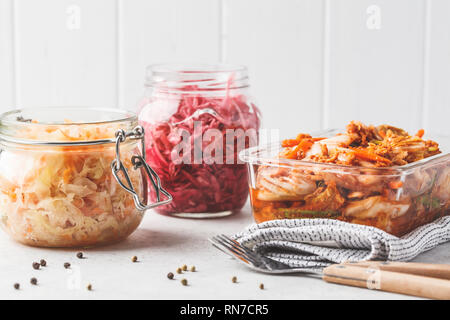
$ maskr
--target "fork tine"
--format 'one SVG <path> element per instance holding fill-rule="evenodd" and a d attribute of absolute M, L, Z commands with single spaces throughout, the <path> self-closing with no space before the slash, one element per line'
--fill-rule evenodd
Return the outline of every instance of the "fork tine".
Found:
<path fill-rule="evenodd" d="M 215 236 L 211 238 L 209 238 L 209 240 L 214 247 L 215 247 L 229 256 L 233 258 L 236 258 L 236 256 L 233 252 L 232 254 L 229 249 Z"/>
<path fill-rule="evenodd" d="M 258 264 L 258 261 L 253 258 L 254 257 L 249 256 L 244 252 L 239 251 L 237 250 L 232 246 L 220 238 L 216 236 L 213 239 L 219 244 L 224 247 L 228 250 L 230 251 L 241 260 L 245 260 L 245 262 L 253 264 Z"/>
<path fill-rule="evenodd" d="M 237 241 L 230 238 L 224 234 L 219 235 L 225 240 L 239 248 L 244 251 L 248 253 L 255 254 L 255 252 L 241 244 Z"/>
<path fill-rule="evenodd" d="M 221 243 L 220 245 L 224 246 L 234 257 L 247 263 L 250 263 L 255 264 L 255 261 L 251 258 L 242 254 L 234 249 L 234 248 L 228 246 L 227 244 Z"/>
<path fill-rule="evenodd" d="M 252 258 L 257 258 L 254 255 L 250 254 L 244 250 L 239 246 L 234 243 L 235 242 L 230 241 L 227 239 L 220 236 L 217 237 L 222 241 L 222 242 L 227 244 L 227 245 L 232 247 L 235 250 L 239 252 L 244 255 L 254 257 Z"/>
<path fill-rule="evenodd" d="M 270 269 L 274 268 L 275 264 L 279 268 L 281 264 L 284 268 L 286 265 L 275 260 L 265 257 L 254 251 L 246 247 L 235 240 L 232 239 L 223 234 L 220 236 L 222 240 L 227 241 L 228 244 L 234 246 L 232 247 L 239 251 L 245 253 L 246 256 L 251 257 L 255 260 L 258 266 L 261 266 L 261 264 L 265 265 L 265 267 Z"/>
<path fill-rule="evenodd" d="M 238 255 L 242 257 L 247 257 L 247 256 L 244 251 L 243 253 L 242 251 L 236 249 L 228 243 L 222 239 L 218 236 L 214 237 L 214 239 L 217 243 L 224 247 L 228 250 L 233 252 L 233 253 Z"/>
<path fill-rule="evenodd" d="M 222 249 L 220 246 L 215 243 L 211 241 L 210 241 L 211 243 L 214 247 L 227 255 L 232 258 L 236 258 L 235 256 L 226 250 Z"/>
<path fill-rule="evenodd" d="M 224 245 L 223 243 L 227 244 L 228 249 L 230 245 L 235 251 L 238 251 L 241 256 L 245 256 L 247 259 L 251 259 L 253 263 L 255 263 L 259 264 L 260 262 L 261 257 L 257 254 L 255 253 L 251 250 L 241 245 L 236 241 L 232 240 L 226 236 L 222 234 L 223 235 L 218 235 L 214 237 L 218 241 Z"/>
<path fill-rule="evenodd" d="M 221 237 L 223 239 L 226 241 L 235 248 L 251 256 L 255 259 L 260 259 L 260 256 L 252 250 L 242 245 L 238 242 L 229 238 L 225 235 L 222 234 Z"/>
<path fill-rule="evenodd" d="M 240 249 L 236 247 L 229 243 L 225 242 L 223 241 L 225 240 L 221 240 L 224 246 L 226 246 L 228 249 L 229 250 L 235 253 L 241 257 L 255 265 L 260 265 L 261 263 L 261 259 L 259 256 L 255 255 L 250 255 L 243 251 L 239 250 Z"/>

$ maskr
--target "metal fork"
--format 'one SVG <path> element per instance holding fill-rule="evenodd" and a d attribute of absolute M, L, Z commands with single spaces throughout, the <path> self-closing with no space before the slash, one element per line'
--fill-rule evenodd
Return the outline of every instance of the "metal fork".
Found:
<path fill-rule="evenodd" d="M 250 268 L 259 272 L 275 274 L 296 273 L 309 273 L 322 275 L 322 271 L 320 269 L 302 268 L 293 268 L 288 265 L 266 257 L 242 245 L 238 242 L 222 234 L 223 235 L 217 235 L 209 239 L 213 246 Z"/>
<path fill-rule="evenodd" d="M 209 239 L 213 246 L 255 271 L 272 274 L 303 273 L 315 276 L 319 275 L 326 282 L 379 290 L 434 299 L 450 299 L 450 282 L 449 278 L 450 266 L 415 263 L 365 262 L 335 264 L 323 269 L 299 268 L 293 268 L 288 265 L 266 257 L 242 245 L 238 242 L 222 234 Z"/>

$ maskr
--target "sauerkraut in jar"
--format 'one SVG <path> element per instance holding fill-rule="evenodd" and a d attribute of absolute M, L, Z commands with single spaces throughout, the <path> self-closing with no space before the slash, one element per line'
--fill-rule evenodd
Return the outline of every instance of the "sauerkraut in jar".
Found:
<path fill-rule="evenodd" d="M 0 209 L 0 225 L 13 239 L 28 245 L 50 247 L 75 247 L 105 244 L 122 240 L 132 233 L 140 223 L 147 203 L 144 157 L 140 156 L 143 132 L 137 125 L 137 118 L 134 114 L 117 110 L 81 108 L 37 108 L 12 111 L 0 116 Z M 152 174 L 150 178 L 154 186 L 158 187 L 158 178 Z"/>
<path fill-rule="evenodd" d="M 146 150 L 149 163 L 161 178 L 163 186 L 175 197 L 170 204 L 158 207 L 157 212 L 179 217 L 192 218 L 210 218 L 227 216 L 241 209 L 248 199 L 247 172 L 245 164 L 238 159 L 238 153 L 244 149 L 257 144 L 260 125 L 260 113 L 249 93 L 249 81 L 246 67 L 223 65 L 155 65 L 149 67 L 144 98 L 139 103 L 139 122 L 145 128 L 147 141 Z M 154 192 L 150 190 L 150 198 L 154 198 Z"/>

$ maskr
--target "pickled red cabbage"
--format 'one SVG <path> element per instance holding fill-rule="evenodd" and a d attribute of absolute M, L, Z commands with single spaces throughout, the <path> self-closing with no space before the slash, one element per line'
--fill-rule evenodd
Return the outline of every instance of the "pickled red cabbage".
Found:
<path fill-rule="evenodd" d="M 162 213 L 214 213 L 224 211 L 241 209 L 245 203 L 248 196 L 247 170 L 244 164 L 238 163 L 238 154 L 240 150 L 236 136 L 233 140 L 233 145 L 226 143 L 225 135 L 227 130 L 234 130 L 241 129 L 245 131 L 252 129 L 256 140 L 260 122 L 259 112 L 255 105 L 251 104 L 244 95 L 239 94 L 233 95 L 229 93 L 222 97 L 212 97 L 207 95 L 183 93 L 177 96 L 163 95 L 154 95 L 149 104 L 150 108 L 165 101 L 167 105 L 177 104 L 175 111 L 163 121 L 156 121 L 148 115 L 148 111 L 144 108 L 140 115 L 140 124 L 145 128 L 147 145 L 146 146 L 147 161 L 158 174 L 162 181 L 163 187 L 173 195 L 173 201 L 169 204 L 158 207 L 156 211 Z M 178 163 L 172 160 L 172 154 L 181 140 L 180 129 L 190 133 L 191 152 L 190 157 L 194 160 L 194 141 L 198 138 L 195 132 L 194 121 L 201 123 L 201 136 L 209 129 L 215 129 L 220 131 L 223 137 L 222 141 L 201 141 L 202 150 L 212 143 L 222 143 L 223 153 L 223 163 L 206 164 L 204 157 L 200 163 Z M 198 112 L 199 110 L 213 110 L 216 114 Z M 233 158 L 232 164 L 227 164 L 226 157 Z M 150 198 L 155 201 L 155 194 L 150 190 Z M 250 140 L 246 139 L 244 147 L 249 147 Z M 184 91 L 196 90 L 192 87 L 187 87 Z"/>

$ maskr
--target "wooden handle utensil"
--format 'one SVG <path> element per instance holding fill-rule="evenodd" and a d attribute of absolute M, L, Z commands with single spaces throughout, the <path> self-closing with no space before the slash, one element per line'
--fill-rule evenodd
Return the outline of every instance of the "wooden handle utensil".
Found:
<path fill-rule="evenodd" d="M 356 266 L 349 264 L 339 264 L 328 267 L 323 270 L 323 280 L 333 283 L 360 287 L 372 289 L 433 299 L 450 299 L 450 280 L 441 279 L 421 276 L 412 274 L 388 271 L 377 268 Z"/>
<path fill-rule="evenodd" d="M 429 264 L 425 263 L 403 262 L 394 262 L 372 261 L 364 261 L 362 262 L 348 262 L 343 264 L 347 265 L 360 266 L 360 267 L 378 269 L 385 271 L 389 271 L 396 272 L 405 273 L 429 277 L 444 279 L 450 280 L 450 265 L 442 264 Z"/>

